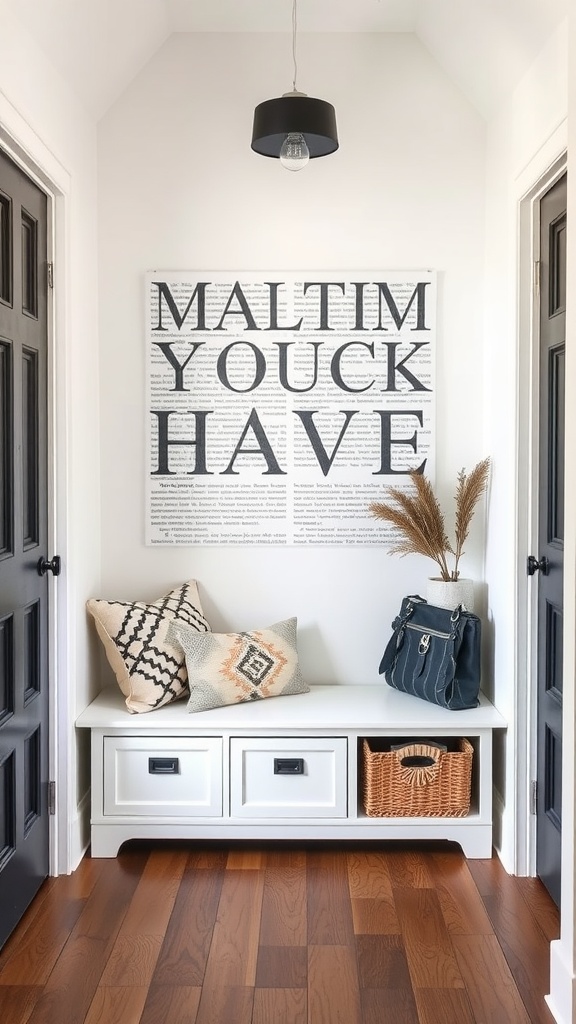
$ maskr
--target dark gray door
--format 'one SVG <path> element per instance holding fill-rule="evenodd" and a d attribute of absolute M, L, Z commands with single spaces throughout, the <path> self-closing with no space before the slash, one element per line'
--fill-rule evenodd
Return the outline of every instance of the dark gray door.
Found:
<path fill-rule="evenodd" d="M 47 198 L 4 153 L 0 152 L 0 946 L 7 939 L 49 871 L 48 789 L 48 661 L 47 576 L 38 574 L 38 561 L 46 555 L 47 535 Z"/>
<path fill-rule="evenodd" d="M 565 436 L 564 431 L 565 374 L 566 268 L 566 175 L 542 199 L 540 205 L 541 230 L 540 235 L 540 458 L 539 481 L 539 550 L 534 561 L 538 563 L 538 660 L 537 675 L 538 709 L 537 844 L 537 872 L 558 905 L 560 901 L 562 769 L 562 709 L 563 577 Z"/>

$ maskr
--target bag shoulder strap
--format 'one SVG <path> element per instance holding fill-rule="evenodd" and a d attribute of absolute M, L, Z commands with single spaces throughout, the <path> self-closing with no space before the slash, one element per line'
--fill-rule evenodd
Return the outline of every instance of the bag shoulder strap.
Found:
<path fill-rule="evenodd" d="M 379 675 L 386 672 L 392 667 L 398 649 L 401 644 L 404 631 L 407 623 L 413 614 L 414 608 L 413 598 L 409 597 L 404 599 L 398 616 L 393 620 L 392 625 L 393 632 L 391 637 L 387 644 L 379 666 Z"/>

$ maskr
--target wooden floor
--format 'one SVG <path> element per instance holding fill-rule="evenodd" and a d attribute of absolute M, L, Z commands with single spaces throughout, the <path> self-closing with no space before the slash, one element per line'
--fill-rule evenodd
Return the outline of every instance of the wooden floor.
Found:
<path fill-rule="evenodd" d="M 552 1024 L 543 996 L 548 990 L 549 941 L 558 936 L 558 913 L 538 880 L 507 877 L 498 860 L 466 861 L 457 847 L 449 844 L 323 845 L 237 844 L 128 844 L 117 859 L 86 859 L 72 876 L 49 879 L 0 955 L 0 1021 L 12 1024 L 443 1024 Z"/>

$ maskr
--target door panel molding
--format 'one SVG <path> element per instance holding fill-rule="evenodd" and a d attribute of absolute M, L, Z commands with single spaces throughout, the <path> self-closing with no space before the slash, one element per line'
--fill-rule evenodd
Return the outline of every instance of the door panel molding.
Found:
<path fill-rule="evenodd" d="M 508 860 L 507 868 L 521 875 L 535 873 L 536 853 L 536 819 L 532 812 L 532 782 L 536 777 L 536 689 L 533 683 L 536 659 L 536 591 L 524 571 L 527 555 L 537 548 L 536 519 L 530 512 L 538 492 L 537 467 L 537 418 L 532 414 L 538 399 L 539 330 L 537 317 L 539 280 L 534 265 L 539 256 L 539 199 L 566 171 L 567 125 L 565 119 L 542 148 L 518 176 L 514 185 L 514 192 L 518 206 L 518 278 L 519 296 L 517 333 L 518 345 L 517 394 L 518 414 L 516 500 L 517 527 L 516 538 L 516 557 L 517 573 L 515 619 L 515 710 L 513 753 L 516 769 L 515 818 L 515 839 L 513 857 Z"/>
<path fill-rule="evenodd" d="M 69 378 L 64 369 L 67 365 L 70 345 L 66 298 L 68 291 L 66 264 L 69 230 L 69 199 L 72 181 L 71 175 L 5 96 L 0 92 L 0 147 L 48 196 L 48 259 L 54 266 L 54 288 L 48 295 L 48 482 L 49 502 L 48 542 L 51 551 L 58 551 L 64 564 L 68 563 L 68 512 L 65 483 L 68 463 L 67 418 L 71 400 Z M 78 818 L 76 791 L 76 757 L 74 739 L 75 698 L 69 670 L 70 590 L 67 574 L 63 572 L 56 589 L 53 577 L 49 577 L 49 656 L 58 687 L 58 698 L 54 687 L 50 704 L 50 778 L 56 781 L 57 793 L 55 812 L 50 819 L 50 874 L 68 873 L 75 868 L 80 858 L 79 844 L 74 842 L 74 833 L 70 823 Z M 56 375 L 56 356 L 61 372 Z"/>
<path fill-rule="evenodd" d="M 537 797 L 536 806 L 536 871 L 559 906 L 561 891 L 562 749 L 563 717 L 562 709 L 564 534 L 565 372 L 566 311 L 566 266 L 567 178 L 564 174 L 540 199 L 539 259 L 541 288 L 539 310 L 539 404 L 533 408 L 539 435 L 538 464 L 539 494 L 534 506 L 537 522 L 538 557 L 546 560 L 546 571 L 533 578 L 533 587 L 537 592 L 537 654 L 535 683 L 537 691 L 536 744 Z"/>
<path fill-rule="evenodd" d="M 48 255 L 48 203 L 46 193 L 23 172 L 4 152 L 0 156 L 0 179 L 4 193 L 10 196 L 12 224 L 7 227 L 12 240 L 12 263 L 11 302 L 0 304 L 0 333 L 11 341 L 13 357 L 10 363 L 11 416 L 2 440 L 9 452 L 1 460 L 8 469 L 4 483 L 11 491 L 12 547 L 0 561 L 0 614 L 12 616 L 11 713 L 0 722 L 0 757 L 12 760 L 0 806 L 13 809 L 12 824 L 6 816 L 6 854 L 0 874 L 0 944 L 6 940 L 49 873 L 50 824 L 48 803 L 50 694 L 53 678 L 48 656 L 49 602 L 47 582 L 36 571 L 37 558 L 48 545 L 47 441 L 48 335 L 47 283 L 41 279 Z"/>

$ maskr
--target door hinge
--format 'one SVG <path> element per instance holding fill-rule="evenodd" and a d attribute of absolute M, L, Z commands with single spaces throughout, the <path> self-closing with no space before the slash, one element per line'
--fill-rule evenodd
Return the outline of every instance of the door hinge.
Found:
<path fill-rule="evenodd" d="M 55 815 L 56 805 L 56 781 L 49 781 L 48 786 L 48 813 L 51 815 Z"/>
<path fill-rule="evenodd" d="M 537 807 L 538 785 L 537 780 L 533 780 L 531 784 L 531 815 L 537 815 Z"/>
<path fill-rule="evenodd" d="M 54 285 L 54 266 L 52 262 L 47 262 L 47 281 L 49 289 L 53 289 Z"/>
<path fill-rule="evenodd" d="M 533 286 L 536 297 L 540 297 L 541 273 L 541 260 L 535 260 L 533 266 Z"/>

